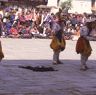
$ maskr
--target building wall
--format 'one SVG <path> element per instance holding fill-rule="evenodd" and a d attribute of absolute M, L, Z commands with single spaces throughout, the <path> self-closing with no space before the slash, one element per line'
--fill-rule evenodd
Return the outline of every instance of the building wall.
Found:
<path fill-rule="evenodd" d="M 0 0 L 1 3 L 2 1 L 5 5 L 7 3 L 9 5 L 15 5 L 24 6 L 22 5 L 27 6 L 31 6 L 35 7 L 35 6 L 43 4 L 44 5 L 48 4 L 47 3 L 47 0 Z"/>
<path fill-rule="evenodd" d="M 48 0 L 47 6 L 56 6 L 57 8 L 57 0 Z"/>
<path fill-rule="evenodd" d="M 70 11 L 69 9 L 69 12 L 74 13 L 82 13 L 86 12 L 87 13 L 91 13 L 92 5 L 92 0 L 72 0 L 72 7 Z M 68 0 L 60 0 L 60 2 L 63 2 Z M 96 2 L 95 0 L 95 4 L 96 6 Z"/>
<path fill-rule="evenodd" d="M 72 3 L 72 7 L 70 11 L 69 9 L 69 12 L 73 12 L 76 13 L 74 12 L 81 13 L 85 13 L 83 12 L 90 13 L 91 13 L 91 0 L 73 0 Z"/>

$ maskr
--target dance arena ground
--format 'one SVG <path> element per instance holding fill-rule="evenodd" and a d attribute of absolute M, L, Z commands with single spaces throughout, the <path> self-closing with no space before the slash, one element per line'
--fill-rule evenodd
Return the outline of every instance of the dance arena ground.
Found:
<path fill-rule="evenodd" d="M 93 49 L 92 55 L 90 57 L 87 63 L 89 67 L 89 70 L 85 71 L 80 71 L 80 55 L 78 55 L 76 54 L 75 49 L 76 41 L 66 41 L 66 49 L 60 54 L 60 58 L 64 64 L 57 65 L 53 65 L 52 62 L 52 55 L 53 53 L 49 46 L 51 40 L 49 39 L 13 39 L 7 38 L 9 39 L 1 38 L 3 50 L 5 57 L 0 64 L 0 95 L 96 95 L 96 43 L 95 41 L 91 41 L 91 45 Z M 35 72 L 31 70 L 22 68 L 19 68 L 19 66 L 31 66 L 35 67 L 38 66 L 53 67 L 56 71 L 39 72 Z"/>

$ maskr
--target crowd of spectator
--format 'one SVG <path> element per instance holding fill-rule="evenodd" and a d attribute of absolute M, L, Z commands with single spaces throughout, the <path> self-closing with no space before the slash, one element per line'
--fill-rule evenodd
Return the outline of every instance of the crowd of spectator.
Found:
<path fill-rule="evenodd" d="M 14 38 L 33 38 L 31 37 L 38 38 L 51 38 L 52 36 L 51 30 L 53 19 L 53 18 L 55 14 L 50 12 L 49 10 L 42 10 L 44 9 L 37 10 L 34 8 L 29 8 L 13 7 L 9 7 L 1 9 L 0 10 L 0 35 L 1 37 Z M 90 15 L 85 13 L 83 14 L 79 14 L 65 13 L 61 12 L 60 14 L 62 22 L 63 22 L 63 28 L 64 26 L 63 30 L 65 37 L 66 40 L 70 39 L 74 40 L 78 39 L 78 38 L 80 35 L 80 27 L 82 27 L 84 23 L 85 23 L 87 19 L 89 19 L 93 17 L 94 16 L 90 14 Z"/>

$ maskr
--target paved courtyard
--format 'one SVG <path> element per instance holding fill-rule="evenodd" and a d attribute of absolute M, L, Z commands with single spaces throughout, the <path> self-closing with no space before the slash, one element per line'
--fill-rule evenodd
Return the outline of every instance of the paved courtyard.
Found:
<path fill-rule="evenodd" d="M 96 42 L 91 41 L 91 43 L 93 50 L 92 54 L 89 59 L 87 63 L 90 69 L 86 71 L 80 71 L 80 55 L 77 55 L 75 51 L 75 49 L 76 41 L 67 41 L 66 50 L 61 53 L 60 58 L 64 64 L 57 65 L 53 65 L 52 62 L 52 55 L 53 53 L 49 46 L 51 40 L 49 39 L 7 39 L 1 38 L 3 50 L 5 57 L 1 63 L 0 64 L 0 95 L 96 95 Z M 58 71 L 40 72 L 35 72 L 31 70 L 20 68 L 18 67 L 21 66 L 44 66 L 48 67 L 50 66 L 57 70 Z"/>

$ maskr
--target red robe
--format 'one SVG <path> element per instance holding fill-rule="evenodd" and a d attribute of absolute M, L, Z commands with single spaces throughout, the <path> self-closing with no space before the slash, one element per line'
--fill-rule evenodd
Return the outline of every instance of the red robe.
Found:
<path fill-rule="evenodd" d="M 78 38 L 80 39 L 77 40 L 76 47 L 76 51 L 78 55 L 79 53 L 85 55 L 86 56 L 90 56 L 91 54 L 92 49 L 88 40 L 82 36 Z"/>

